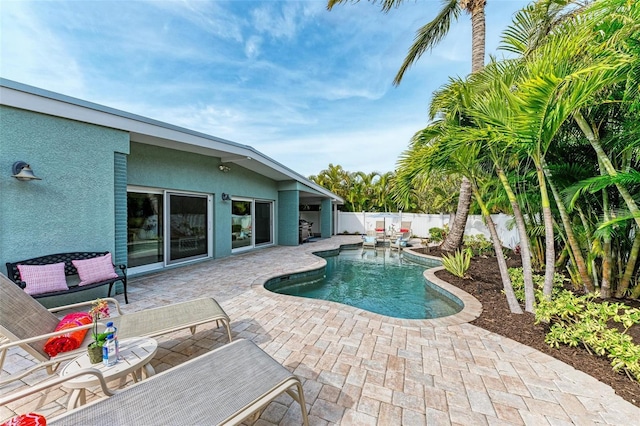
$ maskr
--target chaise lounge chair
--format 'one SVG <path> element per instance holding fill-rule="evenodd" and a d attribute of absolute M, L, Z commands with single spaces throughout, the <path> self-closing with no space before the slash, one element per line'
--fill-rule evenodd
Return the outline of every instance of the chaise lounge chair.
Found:
<path fill-rule="evenodd" d="M 130 425 L 155 424 L 160 425 L 237 424 L 248 418 L 259 415 L 262 408 L 285 391 L 300 404 L 302 412 L 301 423 L 309 425 L 302 385 L 299 379 L 258 347 L 251 341 L 240 339 L 118 391 L 109 391 L 99 371 L 94 369 L 81 370 L 75 375 L 54 379 L 1 399 L 1 406 L 60 384 L 69 379 L 82 374 L 95 374 L 100 380 L 103 391 L 108 397 L 70 411 L 54 419 L 47 420 L 47 425 Z M 296 393 L 291 387 L 297 387 Z"/>
<path fill-rule="evenodd" d="M 0 386 L 23 377 L 39 368 L 46 367 L 49 374 L 53 373 L 61 362 L 72 358 L 84 352 L 92 339 L 91 333 L 87 333 L 84 342 L 75 351 L 63 352 L 52 358 L 44 351 L 44 345 L 48 338 L 80 329 L 90 329 L 91 324 L 72 329 L 61 330 L 54 332 L 59 320 L 53 312 L 69 309 L 75 309 L 91 305 L 93 301 L 74 304 L 51 309 L 47 309 L 4 275 L 0 274 L 0 371 L 1 373 L 8 350 L 19 346 L 31 355 L 37 363 L 33 367 L 0 381 Z M 123 314 L 116 299 L 104 298 L 114 305 L 119 315 L 109 318 L 118 329 L 118 339 L 133 337 L 153 337 L 188 328 L 194 334 L 196 326 L 215 321 L 218 326 L 221 321 L 226 328 L 229 340 L 232 340 L 229 317 L 213 298 L 201 298 L 193 300 L 130 313 Z"/>
<path fill-rule="evenodd" d="M 374 248 L 375 250 L 377 243 L 377 238 L 375 232 L 371 231 L 369 231 L 366 236 L 363 237 L 363 249 L 366 248 Z"/>
<path fill-rule="evenodd" d="M 386 237 L 385 220 L 381 220 L 383 221 L 376 221 L 375 229 L 376 233 L 376 236 L 385 239 Z"/>

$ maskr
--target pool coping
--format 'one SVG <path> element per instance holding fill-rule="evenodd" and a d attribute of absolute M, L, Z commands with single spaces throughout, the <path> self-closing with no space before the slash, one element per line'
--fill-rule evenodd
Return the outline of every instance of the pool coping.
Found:
<path fill-rule="evenodd" d="M 315 304 L 329 308 L 338 308 L 366 318 L 371 320 L 382 321 L 388 324 L 410 327 L 444 327 L 468 323 L 479 317 L 482 311 L 482 305 L 475 297 L 435 276 L 435 272 L 443 270 L 444 266 L 427 268 L 422 274 L 430 284 L 452 294 L 462 302 L 463 307 L 460 312 L 448 316 L 432 319 L 401 319 L 371 312 L 358 308 L 336 302 L 319 299 L 312 299 Z M 338 254 L 341 250 L 354 248 L 354 246 L 361 246 L 361 244 L 344 244 L 332 249 L 328 249 L 307 253 L 315 258 L 315 262 L 308 266 L 276 274 L 257 277 L 251 284 L 252 289 L 262 295 L 278 301 L 289 302 L 293 300 L 300 302 L 311 300 L 307 298 L 274 293 L 264 287 L 267 282 L 279 278 L 292 275 L 314 272 L 326 267 L 326 260 L 316 253 L 334 253 Z M 411 252 L 410 257 L 416 256 L 425 260 L 440 262 L 440 258 L 419 253 L 407 248 L 404 253 Z"/>

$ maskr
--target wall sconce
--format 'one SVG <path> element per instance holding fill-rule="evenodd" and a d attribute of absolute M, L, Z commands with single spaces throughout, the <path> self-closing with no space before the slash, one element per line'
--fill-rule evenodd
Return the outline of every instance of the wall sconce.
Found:
<path fill-rule="evenodd" d="M 38 180 L 43 180 L 35 175 L 30 167 L 30 165 L 23 161 L 18 161 L 13 164 L 12 169 L 13 175 L 11 176 L 21 181 Z"/>
<path fill-rule="evenodd" d="M 231 200 L 231 196 L 230 195 L 226 193 L 222 193 L 221 197 L 222 199 L 222 201 L 229 201 Z"/>
<path fill-rule="evenodd" d="M 231 169 L 230 167 L 222 164 L 220 165 L 219 166 L 219 170 L 225 173 L 229 172 Z"/>

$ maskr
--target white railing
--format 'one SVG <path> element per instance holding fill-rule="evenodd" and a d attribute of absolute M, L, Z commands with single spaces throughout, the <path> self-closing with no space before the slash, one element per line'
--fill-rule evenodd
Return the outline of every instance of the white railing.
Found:
<path fill-rule="evenodd" d="M 421 237 L 429 237 L 429 229 L 436 227 L 441 228 L 452 221 L 453 217 L 448 214 L 421 214 L 397 212 L 393 213 L 361 212 L 338 212 L 336 227 L 336 233 L 358 233 L 365 234 L 369 231 L 374 231 L 378 222 L 383 222 L 385 230 L 390 233 L 394 231 L 399 231 L 401 227 L 401 222 L 411 222 L 410 230 L 412 236 Z M 519 237 L 511 216 L 502 214 L 492 215 L 503 246 L 513 248 L 519 243 Z M 490 240 L 489 232 L 480 215 L 469 215 L 467 221 L 465 232 L 466 235 L 482 234 Z"/>

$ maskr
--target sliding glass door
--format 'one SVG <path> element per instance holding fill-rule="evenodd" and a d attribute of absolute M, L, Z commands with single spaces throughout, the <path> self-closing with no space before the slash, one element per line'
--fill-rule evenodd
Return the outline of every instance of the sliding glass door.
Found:
<path fill-rule="evenodd" d="M 208 229 L 208 196 L 204 195 L 188 195 L 169 193 L 169 215 L 170 219 L 169 224 L 169 256 L 168 263 L 174 263 L 188 259 L 200 258 L 208 255 L 209 240 Z"/>
<path fill-rule="evenodd" d="M 231 235 L 233 251 L 239 251 L 257 246 L 269 244 L 273 244 L 273 202 L 248 199 L 233 199 L 231 204 L 232 216 Z"/>
<path fill-rule="evenodd" d="M 162 266 L 164 261 L 164 245 L 163 241 L 164 227 L 164 193 L 142 192 L 128 192 L 127 199 L 127 227 L 128 231 L 127 244 L 128 266 L 130 268 L 146 265 L 157 265 Z"/>
<path fill-rule="evenodd" d="M 212 252 L 212 228 L 211 224 L 212 212 L 212 196 L 208 194 L 179 193 L 143 188 L 130 188 L 127 195 L 128 211 L 128 237 L 127 241 L 128 253 L 128 268 L 137 268 L 132 272 L 140 272 L 161 268 L 167 265 L 203 258 L 210 257 Z"/>
<path fill-rule="evenodd" d="M 253 245 L 252 240 L 252 201 L 248 200 L 238 200 L 234 199 L 232 202 L 232 234 L 232 249 L 250 247 Z"/>
<path fill-rule="evenodd" d="M 255 201 L 255 246 L 273 243 L 272 210 L 273 203 L 266 201 Z"/>

